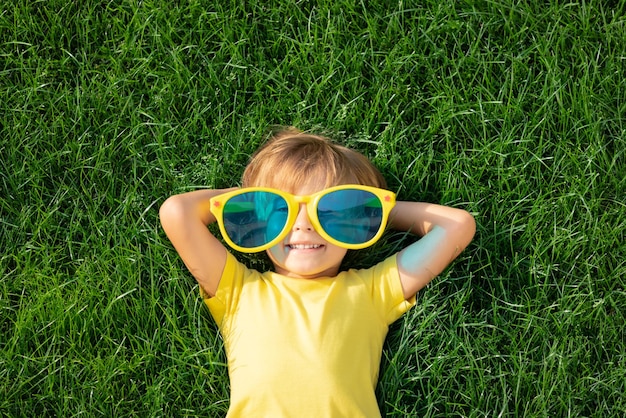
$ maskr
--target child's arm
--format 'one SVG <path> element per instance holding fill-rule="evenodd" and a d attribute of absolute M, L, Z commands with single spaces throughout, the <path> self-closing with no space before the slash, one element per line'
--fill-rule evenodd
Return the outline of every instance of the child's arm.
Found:
<path fill-rule="evenodd" d="M 475 234 L 475 222 L 473 217 L 466 211 L 449 207 L 426 203 L 398 201 L 390 216 L 390 226 L 395 229 L 406 231 L 422 236 L 420 240 L 407 247 L 397 254 L 401 282 L 405 298 L 410 298 L 439 274 L 456 258 L 469 243 Z"/>
<path fill-rule="evenodd" d="M 214 296 L 216 291 L 226 262 L 227 250 L 221 243 L 208 229 L 207 225 L 217 221 L 210 211 L 209 198 L 233 189 L 225 189 L 223 190 L 200 190 L 171 196 L 161 205 L 159 214 L 161 223 L 165 232 L 188 269 L 202 287 L 209 295 Z"/>

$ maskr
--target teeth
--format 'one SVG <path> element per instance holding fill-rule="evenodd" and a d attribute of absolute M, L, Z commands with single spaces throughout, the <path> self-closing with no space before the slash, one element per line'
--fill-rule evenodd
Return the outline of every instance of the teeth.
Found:
<path fill-rule="evenodd" d="M 292 249 L 314 249 L 319 248 L 323 245 L 317 244 L 291 244 L 288 246 Z"/>

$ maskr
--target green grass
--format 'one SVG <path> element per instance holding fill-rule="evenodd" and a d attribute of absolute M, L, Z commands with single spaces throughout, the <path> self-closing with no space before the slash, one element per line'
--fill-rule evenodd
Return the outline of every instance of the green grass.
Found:
<path fill-rule="evenodd" d="M 418 297 L 418 305 L 393 327 L 387 342 L 377 392 L 385 417 L 497 416 L 625 416 L 626 381 L 626 247 L 626 5 L 622 2 L 491 1 L 363 2 L 245 2 L 4 1 L 0 23 L 0 416 L 222 416 L 228 407 L 228 379 L 220 337 L 197 295 L 197 288 L 160 229 L 156 209 L 167 196 L 196 188 L 235 186 L 248 159 L 272 125 L 292 125 L 328 134 L 370 156 L 402 199 L 425 200 L 469 209 L 478 221 L 477 237 L 459 259 Z M 384 241 L 347 259 L 350 265 L 369 265 L 398 249 L 409 238 L 390 233 Z M 246 257 L 255 268 L 268 267 L 264 258 Z"/>

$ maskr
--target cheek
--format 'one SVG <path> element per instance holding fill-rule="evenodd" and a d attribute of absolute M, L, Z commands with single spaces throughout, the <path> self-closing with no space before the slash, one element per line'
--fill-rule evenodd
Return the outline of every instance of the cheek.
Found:
<path fill-rule="evenodd" d="M 275 246 L 266 250 L 266 253 L 270 259 L 270 260 L 274 262 L 279 256 L 280 255 L 277 246 Z"/>
<path fill-rule="evenodd" d="M 346 255 L 348 250 L 344 248 L 340 247 L 330 244 L 328 244 L 328 251 L 329 257 L 331 257 L 335 260 L 343 260 L 343 259 Z"/>

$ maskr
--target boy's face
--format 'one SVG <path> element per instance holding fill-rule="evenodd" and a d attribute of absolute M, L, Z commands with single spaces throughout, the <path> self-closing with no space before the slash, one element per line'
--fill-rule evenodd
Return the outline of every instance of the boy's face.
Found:
<path fill-rule="evenodd" d="M 301 204 L 297 219 L 293 226 L 290 234 L 279 244 L 266 251 L 273 264 L 277 273 L 290 277 L 308 279 L 313 279 L 323 277 L 333 277 L 337 275 L 341 263 L 348 250 L 329 243 L 316 232 L 309 219 L 306 211 L 305 204 Z M 324 189 L 323 188 L 310 184 L 295 191 L 295 195 L 308 195 Z"/>

